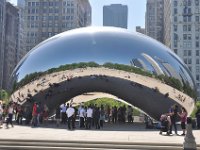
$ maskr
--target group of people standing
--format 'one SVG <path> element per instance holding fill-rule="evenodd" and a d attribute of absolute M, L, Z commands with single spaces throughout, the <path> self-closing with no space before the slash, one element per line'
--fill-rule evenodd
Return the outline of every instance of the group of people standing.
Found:
<path fill-rule="evenodd" d="M 105 111 L 103 106 L 99 107 L 95 106 L 92 107 L 90 104 L 88 107 L 81 105 L 77 109 L 73 107 L 69 104 L 65 105 L 66 104 L 62 104 L 61 106 L 57 108 L 56 113 L 57 126 L 58 125 L 61 117 L 61 123 L 65 124 L 67 121 L 68 129 L 75 129 L 75 122 L 77 115 L 79 119 L 79 127 L 81 128 L 92 129 L 90 128 L 94 125 L 96 128 L 97 129 L 103 128 L 103 124 L 105 120 Z"/>
<path fill-rule="evenodd" d="M 9 127 L 10 124 L 13 128 L 14 127 L 13 125 L 13 121 L 12 123 L 13 118 L 14 108 L 18 109 L 16 108 L 16 104 L 15 106 L 14 103 L 11 102 L 7 105 L 3 105 L 1 101 L 0 103 L 0 128 L 2 128 L 4 120 L 6 120 L 6 128 L 10 128 Z"/>
<path fill-rule="evenodd" d="M 43 105 L 40 103 L 35 102 L 32 109 L 32 114 L 31 125 L 34 126 L 38 126 L 42 123 L 47 124 L 48 119 L 49 115 L 48 116 L 49 110 L 46 104 Z"/>
<path fill-rule="evenodd" d="M 177 106 L 176 104 L 172 106 L 169 110 L 169 112 L 163 115 L 162 114 L 160 119 L 161 123 L 161 126 L 166 129 L 167 134 L 170 135 L 172 134 L 172 128 L 174 128 L 174 132 L 177 136 L 178 135 L 177 128 L 177 123 L 180 118 L 181 123 L 181 127 L 183 132 L 181 135 L 185 136 L 186 132 L 186 128 L 187 116 L 188 115 L 186 109 L 183 107 L 181 107 L 181 111 L 179 111 L 178 104 Z M 161 135 L 162 133 L 162 127 L 160 133 Z"/>

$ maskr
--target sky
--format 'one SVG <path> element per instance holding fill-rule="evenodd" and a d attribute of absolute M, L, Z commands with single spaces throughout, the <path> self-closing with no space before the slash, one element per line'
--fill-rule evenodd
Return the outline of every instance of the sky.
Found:
<path fill-rule="evenodd" d="M 133 31 L 135 31 L 135 27 L 138 26 L 146 27 L 145 26 L 145 18 L 146 4 L 146 0 L 89 0 L 92 8 L 92 26 L 102 26 L 103 22 L 103 6 L 106 5 L 115 4 L 119 4 L 128 5 L 128 30 Z M 16 5 L 17 4 L 17 0 L 8 0 L 10 1 Z"/>

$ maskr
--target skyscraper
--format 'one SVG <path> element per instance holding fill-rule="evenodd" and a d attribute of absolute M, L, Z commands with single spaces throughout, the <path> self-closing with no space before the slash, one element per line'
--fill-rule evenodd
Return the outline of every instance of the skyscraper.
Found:
<path fill-rule="evenodd" d="M 145 23 L 146 35 L 147 35 L 163 43 L 163 28 L 164 24 L 163 22 L 164 8 L 164 4 L 163 0 L 147 0 L 146 9 L 146 19 Z"/>
<path fill-rule="evenodd" d="M 5 89 L 9 89 L 9 82 L 10 76 L 13 70 L 17 63 L 18 51 L 17 47 L 18 35 L 18 26 L 19 22 L 18 9 L 8 2 L 6 4 L 6 21 L 5 35 L 4 58 L 3 75 L 3 88 Z"/>
<path fill-rule="evenodd" d="M 91 24 L 91 8 L 90 4 L 88 0 L 56 0 L 52 1 L 46 0 L 26 0 L 25 3 L 25 12 L 26 34 L 26 50 L 27 52 L 34 47 L 39 43 L 50 37 L 62 32 L 75 28 L 83 27 L 87 26 Z"/>
<path fill-rule="evenodd" d="M 3 76 L 3 72 L 4 58 L 4 48 L 5 42 L 4 44 L 5 40 L 5 20 L 6 8 L 5 10 L 6 6 L 6 0 L 0 0 L 0 89 L 2 89 Z"/>
<path fill-rule="evenodd" d="M 113 4 L 109 6 L 104 6 L 103 9 L 103 26 L 112 26 L 124 28 L 127 28 L 128 12 L 128 7 L 125 5 L 117 4 Z"/>
<path fill-rule="evenodd" d="M 197 89 L 198 93 L 200 93 L 200 1 L 198 0 L 171 0 L 171 17 L 170 15 L 171 21 L 171 39 L 168 41 L 171 41 L 171 48 L 178 56 L 182 58 L 182 59 L 189 68 L 192 73 L 193 76 L 196 81 Z"/>
<path fill-rule="evenodd" d="M 19 20 L 18 31 L 19 29 L 18 36 L 17 46 L 18 52 L 17 50 L 18 55 L 17 58 L 17 62 L 19 62 L 22 57 L 26 54 L 26 44 L 25 46 L 26 42 L 26 31 L 25 16 L 25 0 L 18 0 L 17 6 L 19 10 Z"/>
<path fill-rule="evenodd" d="M 171 0 L 163 0 L 164 4 L 164 19 L 163 17 L 164 21 L 164 29 L 163 38 L 163 42 L 167 47 L 171 48 L 171 13 L 172 15 L 171 8 Z"/>

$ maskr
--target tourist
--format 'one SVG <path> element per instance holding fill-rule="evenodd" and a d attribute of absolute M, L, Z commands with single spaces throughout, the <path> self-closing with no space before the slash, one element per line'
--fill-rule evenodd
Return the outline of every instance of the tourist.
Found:
<path fill-rule="evenodd" d="M 8 110 L 8 116 L 6 124 L 6 127 L 9 128 L 8 126 L 10 123 L 13 128 L 13 121 L 12 123 L 14 109 L 13 107 L 13 103 L 11 103 L 13 102 L 9 103 Z"/>
<path fill-rule="evenodd" d="M 133 112 L 133 108 L 130 106 L 128 106 L 127 113 L 127 119 L 129 123 L 133 122 L 133 116 L 132 118 Z"/>
<path fill-rule="evenodd" d="M 47 105 L 45 104 L 44 104 L 43 117 L 44 124 L 48 125 L 47 124 L 48 118 L 49 109 Z"/>
<path fill-rule="evenodd" d="M 117 122 L 117 107 L 115 105 L 112 109 L 112 122 L 115 123 Z"/>
<path fill-rule="evenodd" d="M 93 108 L 92 110 L 91 106 L 89 106 L 86 113 L 87 114 L 87 118 L 86 129 L 91 129 L 91 122 L 92 124 L 91 120 L 92 122 L 93 112 Z"/>
<path fill-rule="evenodd" d="M 84 123 L 85 125 L 85 120 L 84 120 L 86 116 L 86 112 L 83 106 L 81 104 L 81 107 L 79 109 L 79 124 L 80 128 L 84 128 L 85 127 Z"/>
<path fill-rule="evenodd" d="M 23 111 L 22 106 L 18 105 L 17 106 L 16 110 L 17 114 L 17 120 L 16 121 L 19 126 L 19 124 L 22 125 Z"/>
<path fill-rule="evenodd" d="M 62 104 L 61 107 L 61 120 L 62 118 L 61 123 L 66 124 L 67 119 L 66 114 L 67 107 L 66 109 L 66 104 Z"/>
<path fill-rule="evenodd" d="M 3 122 L 3 111 L 2 102 L 0 100 L 0 128 L 2 128 Z"/>
<path fill-rule="evenodd" d="M 60 110 L 61 112 L 60 107 L 57 107 L 56 112 L 56 117 L 55 115 L 56 122 L 56 126 L 59 127 L 60 123 L 60 118 L 61 114 Z"/>
<path fill-rule="evenodd" d="M 175 104 L 174 107 L 173 105 L 170 111 L 172 111 L 168 114 L 170 114 L 171 122 L 170 130 L 170 134 L 172 134 L 172 126 L 174 126 L 174 130 L 176 135 L 178 135 L 177 130 L 176 121 L 177 123 L 178 115 L 178 105 Z"/>
<path fill-rule="evenodd" d="M 93 116 L 95 127 L 96 129 L 100 129 L 100 123 L 99 125 L 100 117 L 100 112 L 99 107 L 95 107 L 93 110 Z"/>
<path fill-rule="evenodd" d="M 73 119 L 75 112 L 75 111 L 73 107 L 71 106 L 73 105 L 71 105 L 67 108 L 66 113 L 68 120 L 67 125 L 68 123 L 68 128 L 69 130 L 74 129 L 74 117 Z"/>
<path fill-rule="evenodd" d="M 41 103 L 40 101 L 37 105 L 37 121 L 38 127 L 40 125 L 42 116 L 43 115 L 42 112 L 42 108 Z"/>
<path fill-rule="evenodd" d="M 181 109 L 181 113 L 178 112 L 178 114 L 181 119 L 181 127 L 183 131 L 183 133 L 181 135 L 185 136 L 186 131 L 186 127 L 187 115 L 186 109 L 183 107 Z"/>
<path fill-rule="evenodd" d="M 196 113 L 197 126 L 197 129 L 200 129 L 200 107 L 199 107 Z"/>
<path fill-rule="evenodd" d="M 105 120 L 105 111 L 103 106 L 102 104 L 100 111 L 100 127 L 103 128 L 103 124 Z"/>
<path fill-rule="evenodd" d="M 37 124 L 37 103 L 35 102 L 33 106 L 32 113 L 32 121 L 31 121 L 33 126 L 37 126 L 38 122 Z"/>

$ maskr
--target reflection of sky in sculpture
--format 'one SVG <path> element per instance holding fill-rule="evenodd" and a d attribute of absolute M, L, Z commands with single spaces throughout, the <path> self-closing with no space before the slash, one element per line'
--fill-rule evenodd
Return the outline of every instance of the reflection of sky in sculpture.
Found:
<path fill-rule="evenodd" d="M 145 59 L 142 55 L 142 52 L 150 56 L 156 61 L 159 67 L 163 69 L 163 66 L 159 63 L 161 62 L 155 58 L 162 60 L 172 66 L 176 72 L 177 76 L 180 76 L 180 73 L 193 87 L 194 83 L 188 70 L 181 60 L 165 46 L 154 40 L 138 33 L 131 33 L 126 31 L 126 30 L 114 28 L 94 28 L 90 27 L 88 28 L 73 30 L 57 35 L 45 41 L 36 47 L 26 55 L 24 59 L 19 63 L 14 72 L 13 77 L 18 75 L 18 82 L 22 79 L 28 74 L 41 71 L 45 71 L 52 68 L 62 65 L 83 62 L 89 62 L 93 61 L 99 64 L 103 64 L 107 62 L 130 65 L 130 60 L 138 58 L 144 62 L 149 71 L 154 72 L 152 65 L 147 61 Z"/>

